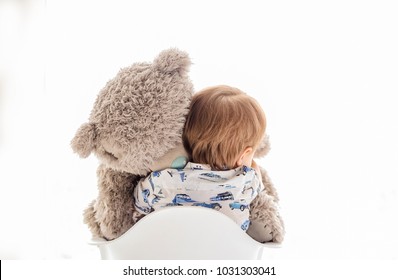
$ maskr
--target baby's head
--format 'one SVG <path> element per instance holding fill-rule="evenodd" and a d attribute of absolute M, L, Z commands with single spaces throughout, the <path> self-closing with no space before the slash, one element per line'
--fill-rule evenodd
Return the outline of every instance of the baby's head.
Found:
<path fill-rule="evenodd" d="M 183 132 L 183 143 L 185 148 L 190 155 L 193 162 L 198 163 L 209 164 L 213 170 L 217 170 L 232 169 L 244 164 L 250 166 L 254 152 L 265 135 L 266 123 L 265 115 L 261 107 L 255 99 L 249 96 L 237 88 L 222 85 L 203 89 L 194 95 L 191 104 Z"/>

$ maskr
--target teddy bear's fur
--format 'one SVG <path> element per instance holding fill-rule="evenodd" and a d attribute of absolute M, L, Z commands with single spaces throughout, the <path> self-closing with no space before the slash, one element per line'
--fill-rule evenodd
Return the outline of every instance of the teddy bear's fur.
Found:
<path fill-rule="evenodd" d="M 84 212 L 84 220 L 95 237 L 102 237 L 110 240 L 120 236 L 142 217 L 133 207 L 133 189 L 137 182 L 151 171 L 169 167 L 172 160 L 176 155 L 185 153 L 181 144 L 181 136 L 193 91 L 193 86 L 188 76 L 189 67 L 191 62 L 187 54 L 177 49 L 169 49 L 160 53 L 152 63 L 135 63 L 128 67 L 121 69 L 117 75 L 106 84 L 97 97 L 88 122 L 83 124 L 78 130 L 71 143 L 72 149 L 82 157 L 87 157 L 93 152 L 99 159 L 101 163 L 97 170 L 99 194 Z M 277 207 L 278 199 L 276 192 L 264 169 L 261 168 L 265 189 L 251 204 L 250 217 L 251 225 L 247 233 L 260 242 L 272 241 L 282 242 L 284 234 L 283 222 L 279 216 Z M 256 156 L 263 156 L 269 151 L 268 137 L 265 140 L 256 152 Z"/>

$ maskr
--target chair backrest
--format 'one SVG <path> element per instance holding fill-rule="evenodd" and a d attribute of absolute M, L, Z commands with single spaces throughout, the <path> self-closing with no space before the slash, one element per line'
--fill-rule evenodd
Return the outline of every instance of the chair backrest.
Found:
<path fill-rule="evenodd" d="M 196 206 L 188 207 L 174 206 L 153 212 L 143 218 L 124 234 L 118 238 L 110 241 L 100 240 L 94 240 L 90 243 L 99 246 L 102 259 L 195 259 L 261 259 L 263 251 L 264 245 L 256 241 L 249 236 L 231 219 L 223 214 L 211 209 Z"/>

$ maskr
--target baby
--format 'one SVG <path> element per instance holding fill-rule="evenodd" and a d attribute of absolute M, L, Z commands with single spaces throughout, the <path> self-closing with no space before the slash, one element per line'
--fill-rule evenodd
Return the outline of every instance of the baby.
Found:
<path fill-rule="evenodd" d="M 184 146 L 191 158 L 184 168 L 178 169 L 167 169 L 153 172 L 147 177 L 139 182 L 134 191 L 136 210 L 142 213 L 146 214 L 164 207 L 181 205 L 200 206 L 214 209 L 223 213 L 231 218 L 245 231 L 249 228 L 249 205 L 263 188 L 259 167 L 253 160 L 253 156 L 256 149 L 265 135 L 266 123 L 265 114 L 255 99 L 236 88 L 225 86 L 215 86 L 203 90 L 194 95 L 184 128 L 182 137 Z"/>

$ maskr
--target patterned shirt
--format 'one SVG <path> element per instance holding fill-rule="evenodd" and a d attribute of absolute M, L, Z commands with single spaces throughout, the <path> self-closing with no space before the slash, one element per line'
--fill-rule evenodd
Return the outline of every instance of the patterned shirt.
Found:
<path fill-rule="evenodd" d="M 141 213 L 146 214 L 161 208 L 171 206 L 200 206 L 210 208 L 221 212 L 233 219 L 245 232 L 249 226 L 249 210 L 250 204 L 257 195 L 263 189 L 263 185 L 257 176 L 254 169 L 244 166 L 229 170 L 221 171 L 212 171 L 209 165 L 192 163 L 190 162 L 182 169 L 166 169 L 159 171 L 152 172 L 149 176 L 141 180 L 134 190 L 135 206 L 137 211 Z"/>

